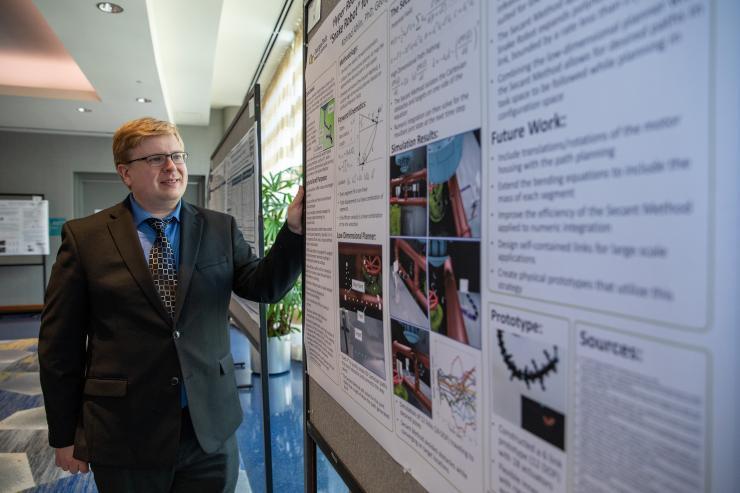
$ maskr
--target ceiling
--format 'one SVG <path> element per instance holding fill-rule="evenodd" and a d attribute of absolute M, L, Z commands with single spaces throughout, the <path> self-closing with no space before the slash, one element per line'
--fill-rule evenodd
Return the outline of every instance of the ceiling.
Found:
<path fill-rule="evenodd" d="M 0 130 L 15 130 L 62 133 L 111 134 L 122 122 L 145 115 L 169 120 L 182 125 L 209 125 L 210 109 L 241 105 L 285 4 L 302 5 L 296 0 L 122 0 L 115 2 L 125 10 L 118 14 L 105 14 L 95 7 L 98 0 L 3 0 L 3 14 L 0 18 Z M 291 33 L 301 9 L 292 7 L 283 32 L 278 34 L 274 52 L 283 52 L 292 39 Z M 136 98 L 146 98 L 151 102 L 137 103 Z"/>

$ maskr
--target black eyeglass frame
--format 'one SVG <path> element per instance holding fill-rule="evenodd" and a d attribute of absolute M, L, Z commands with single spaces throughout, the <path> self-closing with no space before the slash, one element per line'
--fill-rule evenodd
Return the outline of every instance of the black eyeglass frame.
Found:
<path fill-rule="evenodd" d="M 176 151 L 170 154 L 164 153 L 158 153 L 134 159 L 120 163 L 121 164 L 130 164 L 137 161 L 147 161 L 147 164 L 152 167 L 163 167 L 168 157 L 175 164 L 187 164 L 188 153 L 184 151 Z M 155 165 L 150 163 L 149 159 L 156 156 L 165 156 L 165 161 L 160 165 Z M 182 154 L 182 163 L 177 163 L 172 157 L 176 154 Z"/>

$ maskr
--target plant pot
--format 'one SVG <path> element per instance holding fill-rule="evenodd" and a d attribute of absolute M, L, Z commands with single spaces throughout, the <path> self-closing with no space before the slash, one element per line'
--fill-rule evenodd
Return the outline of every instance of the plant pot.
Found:
<path fill-rule="evenodd" d="M 291 359 L 295 361 L 302 361 L 303 357 L 302 351 L 303 349 L 303 342 L 301 328 L 302 328 L 301 324 L 292 324 L 292 326 L 299 330 L 291 332 L 290 336 L 291 340 Z"/>
<path fill-rule="evenodd" d="M 285 336 L 271 337 L 267 337 L 267 347 L 268 375 L 284 373 L 290 370 L 290 360 L 291 338 L 289 334 Z M 252 370 L 257 373 L 261 373 L 261 362 L 259 353 L 253 349 L 252 360 Z"/>
<path fill-rule="evenodd" d="M 268 386 L 270 398 L 270 413 L 272 416 L 286 412 L 291 410 L 292 404 L 292 388 L 291 381 L 292 377 L 289 372 L 277 375 L 271 375 L 268 379 Z"/>

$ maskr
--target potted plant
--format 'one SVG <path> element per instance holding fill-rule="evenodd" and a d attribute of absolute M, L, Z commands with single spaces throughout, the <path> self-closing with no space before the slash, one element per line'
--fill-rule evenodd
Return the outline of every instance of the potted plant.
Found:
<path fill-rule="evenodd" d="M 302 316 L 302 306 L 301 279 L 299 278 L 287 294 L 277 303 L 269 304 L 266 310 L 268 373 L 273 374 L 287 372 L 290 368 L 291 333 L 299 331 L 299 326 Z M 261 185 L 263 216 L 263 223 L 265 252 L 271 247 L 286 218 L 288 206 L 292 200 L 294 192 L 300 181 L 300 173 L 298 168 L 290 168 L 263 176 Z"/>

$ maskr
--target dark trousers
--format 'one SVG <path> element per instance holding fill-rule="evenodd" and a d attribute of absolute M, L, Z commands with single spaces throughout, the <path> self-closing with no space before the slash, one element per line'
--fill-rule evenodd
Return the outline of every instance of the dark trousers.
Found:
<path fill-rule="evenodd" d="M 211 454 L 206 454 L 197 442 L 188 411 L 183 411 L 182 428 L 176 463 L 172 467 L 156 468 L 124 468 L 92 464 L 92 470 L 99 493 L 233 493 L 236 487 L 239 465 L 239 458 L 235 435 L 231 436 L 218 450 Z"/>

